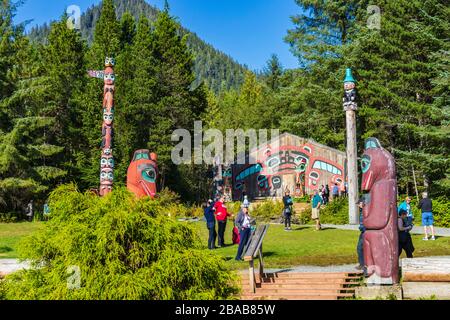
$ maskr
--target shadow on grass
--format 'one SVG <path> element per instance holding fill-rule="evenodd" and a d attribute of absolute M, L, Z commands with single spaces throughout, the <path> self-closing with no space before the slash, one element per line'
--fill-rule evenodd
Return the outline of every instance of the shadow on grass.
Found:
<path fill-rule="evenodd" d="M 13 251 L 14 250 L 10 247 L 6 246 L 0 246 L 0 253 L 5 253 Z"/>
<path fill-rule="evenodd" d="M 320 229 L 321 232 L 325 231 L 338 230 L 336 228 L 330 227 L 322 227 L 321 231 Z"/>

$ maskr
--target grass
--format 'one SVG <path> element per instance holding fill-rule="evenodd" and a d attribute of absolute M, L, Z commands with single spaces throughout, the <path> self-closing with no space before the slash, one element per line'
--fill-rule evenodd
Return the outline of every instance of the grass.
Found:
<path fill-rule="evenodd" d="M 0 259 L 8 259 L 17 258 L 17 246 L 21 238 L 32 233 L 37 230 L 43 226 L 43 222 L 35 222 L 31 223 L 27 222 L 21 223 L 0 223 Z"/>
<path fill-rule="evenodd" d="M 284 268 L 302 265 L 311 265 L 324 266 L 357 263 L 356 246 L 360 232 L 346 230 L 328 229 L 318 232 L 309 227 L 294 226 L 293 232 L 285 232 L 282 225 L 270 225 L 268 232 L 264 241 L 264 256 L 266 268 Z M 43 222 L 0 224 L 0 259 L 7 258 L 17 258 L 17 245 L 21 238 L 44 226 Z M 434 241 L 423 242 L 421 235 L 413 235 L 413 241 L 416 248 L 414 257 L 450 255 L 450 237 L 441 237 Z M 215 253 L 225 258 L 232 269 L 237 270 L 248 268 L 248 263 L 234 261 L 237 250 L 237 245 L 216 249 Z M 204 222 L 191 223 L 198 231 L 200 236 L 207 247 L 208 232 Z M 229 221 L 225 235 L 225 244 L 231 244 L 232 224 Z"/>

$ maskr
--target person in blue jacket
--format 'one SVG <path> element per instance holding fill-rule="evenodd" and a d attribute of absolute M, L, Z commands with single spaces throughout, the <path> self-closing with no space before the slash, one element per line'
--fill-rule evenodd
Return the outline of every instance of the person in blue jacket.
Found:
<path fill-rule="evenodd" d="M 406 227 L 413 226 L 413 222 L 414 218 L 413 213 L 411 207 L 411 199 L 412 198 L 408 197 L 398 206 L 398 212 L 399 216 L 402 211 L 405 211 L 407 215 L 406 218 L 405 223 L 406 221 Z"/>
<path fill-rule="evenodd" d="M 208 249 L 212 250 L 216 249 L 215 244 L 216 239 L 217 235 L 215 225 L 216 225 L 215 221 L 216 221 L 214 213 L 214 203 L 212 200 L 208 200 L 208 201 L 204 206 L 204 214 L 209 232 L 208 245 Z"/>

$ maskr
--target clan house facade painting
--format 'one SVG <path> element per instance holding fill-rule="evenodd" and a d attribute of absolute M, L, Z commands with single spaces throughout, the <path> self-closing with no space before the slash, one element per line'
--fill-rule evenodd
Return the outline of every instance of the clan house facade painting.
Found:
<path fill-rule="evenodd" d="M 287 189 L 292 195 L 299 197 L 312 193 L 312 191 L 328 184 L 330 188 L 336 183 L 340 188 L 346 181 L 346 153 L 320 144 L 312 140 L 305 139 L 291 134 L 286 133 L 253 150 L 247 155 L 246 165 L 232 165 L 232 191 L 234 200 L 241 200 L 245 194 L 251 199 L 262 197 L 281 197 Z"/>

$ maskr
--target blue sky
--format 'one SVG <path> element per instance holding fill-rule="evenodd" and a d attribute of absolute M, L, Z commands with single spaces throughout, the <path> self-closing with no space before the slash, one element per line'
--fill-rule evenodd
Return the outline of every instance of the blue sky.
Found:
<path fill-rule="evenodd" d="M 254 70 L 261 70 L 272 53 L 277 54 L 285 68 L 293 68 L 298 67 L 298 60 L 290 53 L 288 44 L 283 41 L 288 29 L 293 27 L 289 17 L 300 12 L 294 0 L 169 0 L 172 15 L 176 16 L 185 27 L 196 33 L 204 40 L 220 50 L 231 56 L 239 62 L 247 65 Z M 29 27 L 59 18 L 68 5 L 78 5 L 83 12 L 93 4 L 98 4 L 101 0 L 26 0 L 26 2 L 18 11 L 16 22 L 34 19 Z M 152 5 L 162 8 L 165 0 L 146 0 Z"/>

